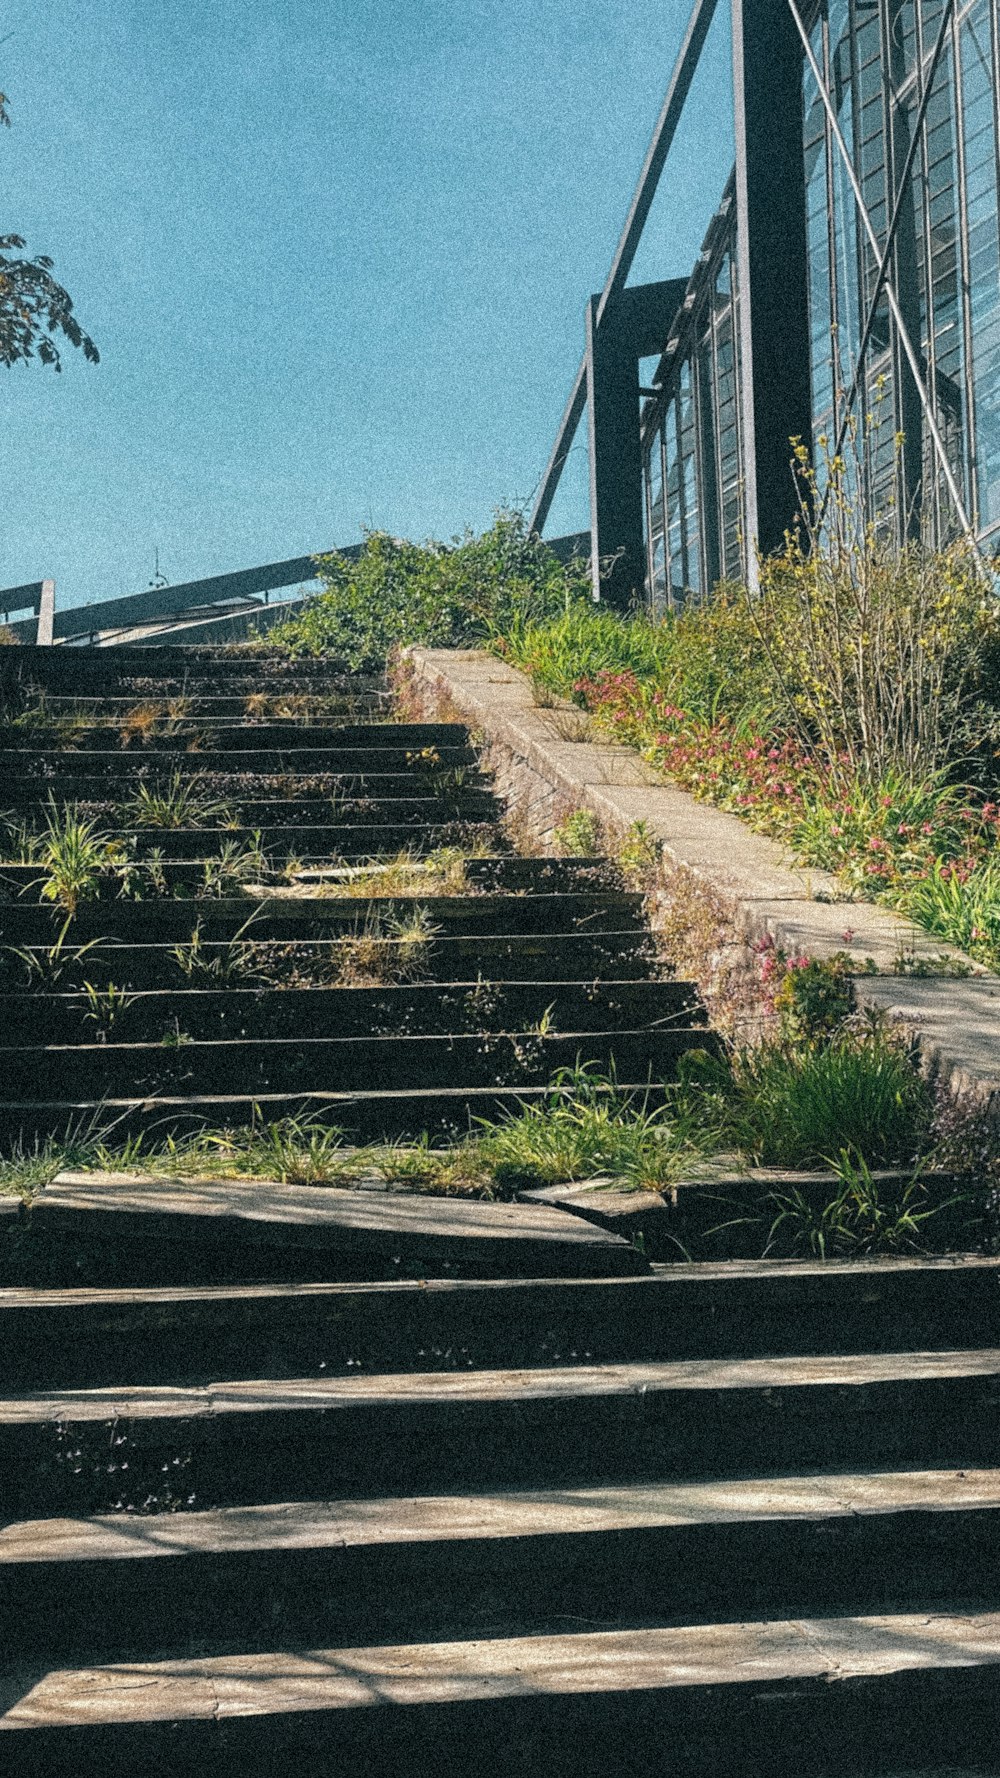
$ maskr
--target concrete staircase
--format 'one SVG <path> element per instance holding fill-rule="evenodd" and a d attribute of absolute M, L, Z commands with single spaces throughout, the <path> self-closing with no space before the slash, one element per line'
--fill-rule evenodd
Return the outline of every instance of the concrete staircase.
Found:
<path fill-rule="evenodd" d="M 5 970 L 0 988 L 0 1130 L 29 1140 L 106 1120 L 120 1141 L 151 1128 L 167 1133 L 293 1113 L 327 1119 L 362 1141 L 468 1128 L 469 1119 L 539 1095 L 555 1071 L 582 1060 L 615 1069 L 622 1084 L 669 1078 L 684 1049 L 713 1042 L 688 986 L 659 979 L 637 896 L 622 891 L 599 862 L 497 856 L 470 859 L 459 893 L 315 899 L 321 861 L 347 871 L 409 847 L 416 855 L 452 842 L 496 844 L 500 812 L 461 725 L 386 722 L 382 687 L 329 669 L 202 649 L 5 650 L 0 685 L 11 719 L 2 732 L 3 805 L 15 819 L 39 820 L 53 805 L 82 804 L 111 844 L 128 841 L 139 860 L 126 898 L 113 875 L 99 897 L 82 899 L 54 964 L 59 909 L 40 898 L 38 864 L 9 864 L 0 869 Z M 204 810 L 198 827 L 143 826 L 138 794 L 188 786 Z M 364 947 L 380 949 L 384 980 L 377 986 L 331 985 Z M 263 894 L 249 848 L 274 869 L 294 855 L 298 869 Z M 37 703 L 40 683 L 47 727 L 16 722 L 18 704 Z M 414 945 L 405 920 L 417 908 L 427 936 Z M 33 985 L 13 948 L 38 960 Z"/>
<path fill-rule="evenodd" d="M 21 1774 L 382 1774 L 699 1774 L 960 1775 L 997 1770 L 1000 1687 L 1000 1324 L 1000 1262 L 982 1257 L 833 1264 L 749 1261 L 653 1267 L 616 1235 L 552 1206 L 465 1204 L 262 1185 L 165 1185 L 136 1176 L 69 1176 L 40 1194 L 31 1216 L 63 1261 L 49 1283 L 0 1287 L 0 1771 Z M 704 1041 L 685 989 L 655 981 L 636 904 L 568 867 L 512 860 L 522 894 L 485 885 L 465 899 L 493 910 L 478 926 L 443 930 L 429 982 L 378 989 L 434 1044 L 456 982 L 455 957 L 490 959 L 490 984 L 538 1019 L 553 999 L 579 1010 L 574 1042 L 600 1038 L 623 1078 L 642 1079 L 667 1056 L 650 1027 L 667 1009 L 687 1042 Z M 6 1124 L 45 1131 L 99 1100 L 91 1089 L 57 1095 L 42 1072 L 55 1044 L 66 1068 L 83 1066 L 73 990 L 36 996 L 4 1058 Z M 396 1130 L 404 1093 L 409 1128 L 463 1111 L 541 1087 L 405 1076 L 379 1087 L 312 1072 L 314 1098 L 359 1129 Z M 211 1049 L 213 1021 L 243 989 L 181 990 L 157 973 L 167 938 L 122 925 L 109 979 L 134 983 L 138 1002 L 210 992 L 189 1053 Z M 341 1037 L 355 987 L 262 992 L 262 1047 L 302 1049 L 301 1027 L 277 1009 L 300 994 L 333 996 L 322 1043 L 373 1053 L 364 1008 Z M 466 747 L 463 735 L 409 736 L 366 727 L 357 768 L 374 803 L 345 855 L 372 856 L 385 811 L 373 786 L 382 748 Z M 199 699 L 247 697 L 245 660 L 178 660 L 158 649 L 155 665 Z M 154 1105 L 177 1119 L 250 1102 L 249 1087 L 207 1094 L 197 1080 Z M 92 657 L 52 650 L 59 698 L 104 695 Z M 78 783 L 148 761 L 150 753 L 84 747 L 74 760 Z M 1 909 L 23 946 L 45 942 L 26 894 Z M 77 918 L 163 915 L 161 903 L 93 903 Z M 118 1101 L 129 1128 L 152 1114 L 126 1071 Z M 97 656 L 114 679 L 147 679 L 133 656 Z M 433 791 L 408 829 L 427 845 L 426 809 L 453 817 Z M 465 781 L 477 818 L 489 814 L 488 787 Z M 282 773 L 304 736 L 290 717 Z M 587 972 L 601 1015 L 582 1023 Z M 12 1205 L 5 1242 L 27 1232 Z M 18 1009 L 10 992 L 1 1007 L 7 1032 Z"/>

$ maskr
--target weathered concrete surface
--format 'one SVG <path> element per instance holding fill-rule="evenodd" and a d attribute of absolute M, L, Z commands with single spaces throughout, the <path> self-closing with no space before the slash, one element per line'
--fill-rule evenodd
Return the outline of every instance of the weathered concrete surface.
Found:
<path fill-rule="evenodd" d="M 754 1623 L 419 1644 L 404 1646 L 235 1655 L 151 1663 L 128 1663 L 46 1673 L 0 1717 L 0 1729 L 11 1731 L 61 1725 L 178 1721 L 294 1711 L 425 1705 L 506 1697 L 656 1690 L 727 1685 L 756 1686 L 783 1680 L 842 1681 L 923 1669 L 1000 1665 L 1000 1613 L 958 1617 L 917 1615 Z"/>
<path fill-rule="evenodd" d="M 568 706 L 553 710 L 537 707 L 528 678 L 482 651 L 410 649 L 409 656 L 430 701 L 441 699 L 481 734 L 490 750 L 498 786 L 544 843 L 569 806 L 585 806 L 615 830 L 643 820 L 660 844 L 668 866 L 684 867 L 730 903 L 748 937 L 771 936 L 786 952 L 824 958 L 843 951 L 858 959 L 859 972 L 873 963 L 885 983 L 858 976 L 862 993 L 868 1004 L 897 1005 L 932 1051 L 943 1075 L 955 1088 L 987 1096 L 1000 1094 L 1000 982 L 951 946 L 882 907 L 840 899 L 835 877 L 797 866 L 781 845 L 751 830 L 737 817 L 701 802 L 661 779 L 628 748 L 562 739 L 558 731 Z M 961 981 L 941 974 L 914 980 L 909 970 L 939 966 L 968 970 L 976 980 Z"/>
<path fill-rule="evenodd" d="M 1000 1471 L 977 1470 L 850 1474 L 526 1491 L 505 1490 L 463 1495 L 283 1503 L 122 1519 L 120 1515 L 18 1522 L 0 1528 L 0 1565 L 135 1560 L 196 1554 L 271 1549 L 306 1549 L 530 1538 L 541 1536 L 799 1519 L 822 1520 L 900 1512 L 1000 1511 Z"/>
<path fill-rule="evenodd" d="M 0 1400 L 0 1427 L 30 1426 L 58 1421 L 105 1421 L 113 1417 L 134 1421 L 178 1417 L 191 1421 L 247 1414 L 325 1413 L 354 1406 L 377 1408 L 411 1404 L 470 1406 L 495 1403 L 555 1402 L 597 1397 L 724 1396 L 741 1392 L 777 1393 L 830 1387 L 830 1399 L 823 1402 L 823 1412 L 838 1412 L 834 1391 L 857 1392 L 887 1384 L 949 1383 L 972 1378 L 1000 1379 L 1000 1349 L 978 1349 L 966 1351 L 797 1356 L 780 1358 L 704 1359 L 510 1371 L 502 1370 L 218 1382 L 194 1387 L 147 1386 L 82 1390 L 54 1390 Z"/>
<path fill-rule="evenodd" d="M 880 1008 L 920 1035 L 925 1051 L 946 1069 L 954 1083 L 970 1091 L 982 1091 L 984 1080 L 1000 1076 L 1000 981 L 993 977 L 980 980 L 962 980 L 944 977 L 859 978 L 857 990 L 861 1004 Z"/>
<path fill-rule="evenodd" d="M 554 1207 L 506 1204 L 284 1184 L 268 1181 L 167 1180 L 141 1174 L 63 1173 L 34 1200 L 31 1222 L 43 1230 L 81 1232 L 98 1216 L 156 1238 L 199 1241 L 207 1225 L 222 1225 L 239 1242 L 279 1242 L 406 1258 L 429 1254 L 493 1260 L 501 1271 L 545 1273 L 546 1264 L 562 1268 L 569 1254 L 574 1270 L 611 1275 L 645 1270 L 643 1260 L 618 1237 Z"/>

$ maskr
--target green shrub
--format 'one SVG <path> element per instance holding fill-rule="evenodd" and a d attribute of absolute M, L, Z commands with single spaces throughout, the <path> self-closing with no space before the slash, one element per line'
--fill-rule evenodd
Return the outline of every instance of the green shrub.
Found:
<path fill-rule="evenodd" d="M 918 1158 L 928 1139 L 933 1113 L 932 1094 L 904 1046 L 890 1033 L 876 1026 L 859 1032 L 846 1028 L 823 1045 L 793 1044 L 766 1045 L 737 1057 L 730 1122 L 736 1145 L 764 1166 L 821 1166 L 846 1149 L 870 1166 L 906 1165 Z"/>
<path fill-rule="evenodd" d="M 558 853 L 568 857 L 596 857 L 601 855 L 604 849 L 600 824 L 596 816 L 589 810 L 580 808 L 566 817 L 564 821 L 553 830 L 553 843 Z"/>
<path fill-rule="evenodd" d="M 268 631 L 263 644 L 296 655 L 330 656 L 353 669 L 382 670 L 392 648 L 413 644 L 437 647 L 473 645 L 528 621 L 551 619 L 591 592 L 585 564 L 575 561 L 564 565 L 540 539 L 529 534 L 522 516 L 502 511 L 491 528 L 478 537 L 470 533 L 450 543 L 417 544 L 372 531 L 357 561 L 337 554 L 316 558 L 323 589 L 300 613 Z"/>
<path fill-rule="evenodd" d="M 782 1034 L 789 1041 L 813 1042 L 833 1035 L 845 1022 L 853 1010 L 854 1002 L 852 979 L 858 964 L 844 952 L 827 959 L 801 960 L 786 969 L 771 1001 L 779 1020 Z"/>

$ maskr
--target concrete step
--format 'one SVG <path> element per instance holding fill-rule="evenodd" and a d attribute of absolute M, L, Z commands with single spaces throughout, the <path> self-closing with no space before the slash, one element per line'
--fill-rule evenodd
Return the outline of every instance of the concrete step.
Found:
<path fill-rule="evenodd" d="M 217 735 L 177 740 L 177 746 L 143 745 L 92 749 L 76 744 L 70 748 L 19 749 L 16 754 L 28 782 L 42 780 L 46 793 L 70 778 L 102 778 L 129 786 L 195 777 L 335 774 L 355 782 L 393 780 L 421 783 L 448 771 L 461 771 L 479 779 L 478 759 L 468 744 L 448 745 L 414 742 L 409 748 L 394 740 L 391 728 L 371 730 L 381 738 L 350 745 L 334 733 L 328 739 L 299 729 L 265 746 L 252 730 L 253 745 L 223 745 Z M 242 744 L 242 730 L 235 736 Z"/>
<path fill-rule="evenodd" d="M 298 718 L 247 720 L 235 725 L 220 717 L 196 722 L 187 716 L 172 718 L 165 712 L 154 720 L 162 726 L 151 728 L 148 742 L 128 721 L 136 707 L 123 699 L 124 708 L 116 716 L 111 712 L 100 726 L 74 728 L 69 747 L 46 742 L 44 731 L 0 725 L 0 752 L 26 753 L 53 763 L 67 759 L 96 767 L 106 756 L 134 766 L 152 764 L 168 771 L 202 757 L 191 745 L 197 741 L 206 753 L 250 752 L 307 748 L 328 750 L 347 758 L 347 769 L 366 764 L 373 753 L 394 762 L 386 769 L 404 769 L 414 752 L 435 752 L 442 766 L 476 765 L 477 757 L 469 745 L 467 728 L 460 724 L 350 723 L 303 722 Z M 47 700 L 45 708 L 54 715 L 79 717 L 82 726 L 88 711 L 61 711 L 58 700 Z M 415 762 L 430 769 L 431 761 Z"/>
<path fill-rule="evenodd" d="M 93 1390 L 54 1389 L 0 1399 L 0 1459 L 6 1479 L 5 1511 L 12 1518 L 145 1510 L 167 1488 L 170 1499 L 195 1509 L 298 1500 L 436 1494 L 495 1488 L 555 1488 L 610 1483 L 897 1469 L 986 1469 L 1000 1462 L 1000 1351 L 964 1351 L 594 1365 L 548 1369 L 218 1381 L 201 1386 L 123 1386 Z"/>
<path fill-rule="evenodd" d="M 0 1102 L 0 1141 L 30 1146 L 48 1136 L 79 1138 L 81 1130 L 111 1145 L 141 1137 L 154 1144 L 207 1129 L 224 1130 L 291 1118 L 332 1125 L 353 1143 L 414 1142 L 425 1137 L 436 1144 L 462 1140 L 483 1119 L 491 1123 L 551 1098 L 551 1087 L 527 1085 L 486 1087 L 468 1086 L 415 1088 L 345 1092 L 304 1089 L 294 1092 L 157 1094 L 145 1098 L 107 1094 L 97 1099 L 15 1099 Z M 665 1088 L 644 1076 L 637 1081 L 619 1080 L 617 1091 L 640 1098 L 650 1111 L 666 1103 Z M 602 1085 L 598 1090 L 606 1095 L 611 1089 Z"/>
<path fill-rule="evenodd" d="M 337 796 L 316 776 L 297 778 L 290 775 L 291 793 L 274 794 L 247 792 L 238 779 L 222 780 L 221 795 L 234 809 L 234 824 L 252 829 L 334 823 L 417 828 L 427 824 L 498 822 L 501 811 L 492 794 L 480 789 L 460 790 L 452 794 L 414 794 L 389 798 Z M 60 800 L 84 802 L 83 814 L 92 816 L 101 828 L 115 828 L 124 817 L 118 804 L 109 795 L 105 781 L 89 779 L 60 787 Z M 33 811 L 44 813 L 48 803 L 36 786 L 21 787 L 16 780 L 7 784 L 4 796 L 5 809 L 22 819 Z"/>
<path fill-rule="evenodd" d="M 975 1256 L 826 1262 L 788 1261 L 664 1267 L 637 1276 L 486 1280 L 399 1280 L 385 1282 L 303 1283 L 311 1254 L 325 1255 L 323 1246 L 306 1247 L 294 1223 L 254 1222 L 253 1244 L 235 1212 L 232 1218 L 192 1215 L 171 1230 L 183 1284 L 86 1287 L 0 1288 L 0 1387 L 13 1394 L 52 1386 L 79 1387 L 326 1375 L 548 1368 L 610 1363 L 990 1348 L 1000 1344 L 1000 1260 Z M 92 1239 L 108 1259 L 108 1222 L 100 1215 L 94 1233 L 83 1215 L 58 1226 L 52 1243 L 73 1268 Z M 227 1278 L 253 1266 L 253 1251 L 291 1271 L 294 1282 L 194 1284 L 195 1270 L 216 1265 Z M 315 1202 L 315 1188 L 255 1187 L 246 1196 L 274 1194 L 280 1210 L 290 1201 Z M 42 1240 L 49 1189 L 38 1199 L 40 1214 L 3 1237 Z M 100 1190 L 92 1175 L 76 1176 L 84 1193 Z M 136 1237 L 155 1248 L 148 1216 Z"/>
<path fill-rule="evenodd" d="M 654 941 L 639 926 L 629 930 L 615 929 L 599 934 L 582 927 L 575 932 L 434 934 L 416 961 L 418 979 L 460 985 L 478 970 L 486 984 L 535 981 L 543 973 L 554 981 L 597 984 L 603 979 L 647 981 L 657 970 Z M 68 957 L 58 983 L 80 989 L 85 980 L 104 990 L 111 981 L 120 988 L 176 988 L 186 986 L 190 976 L 179 965 L 174 942 L 129 943 L 102 933 L 102 940 L 76 962 Z M 287 980 L 290 969 L 321 980 L 337 967 L 339 939 L 301 936 L 288 948 L 283 940 L 258 940 L 254 924 L 242 936 L 254 948 L 238 954 L 244 961 L 229 970 L 229 979 L 241 987 L 274 980 L 276 960 Z M 232 965 L 237 948 L 234 941 L 207 937 L 201 948 L 206 964 Z M 16 990 L 28 979 L 19 959 L 0 951 L 5 984 Z M 24 945 L 43 960 L 50 954 L 56 934 L 54 928 L 44 941 Z M 188 929 L 182 937 L 188 942 L 203 904 L 188 904 Z M 397 970 L 390 955 L 394 940 L 388 938 L 384 974 L 390 981 Z"/>
<path fill-rule="evenodd" d="M 604 863 L 497 856 L 462 861 L 462 872 L 469 892 L 475 894 L 567 894 L 616 888 L 614 872 Z M 347 865 L 343 859 L 329 858 L 309 865 L 293 858 L 290 863 L 293 874 L 288 878 L 276 864 L 272 886 L 286 892 L 297 887 L 305 894 L 322 886 L 350 888 L 364 886 L 375 893 L 392 877 L 381 871 L 377 860 L 372 861 L 370 875 L 363 866 Z M 156 860 L 158 872 L 162 874 L 165 895 L 191 899 L 205 893 L 205 863 L 218 854 L 219 846 L 198 849 L 197 830 L 191 830 L 193 842 L 190 855 Z M 0 863 L 0 882 L 31 901 L 37 900 L 44 877 L 44 866 L 30 863 Z M 410 872 L 404 892 L 408 898 L 419 894 L 423 880 L 432 890 L 436 881 L 433 864 L 425 866 L 419 855 L 404 846 L 402 867 L 397 857 L 388 867 L 394 877 L 402 868 Z M 128 844 L 133 830 L 112 830 L 108 838 Z M 251 830 L 241 830 L 245 843 L 256 847 L 256 834 Z M 232 830 L 221 830 L 231 846 L 240 844 Z M 268 886 L 267 872 L 262 870 L 263 887 Z M 147 875 L 144 887 L 148 896 L 151 882 Z M 114 894 L 114 880 L 108 886 Z"/>
<path fill-rule="evenodd" d="M 201 1645 L 217 1654 L 256 1646 L 263 1627 L 286 1647 L 320 1642 L 433 1638 L 446 1621 L 453 1636 L 524 1635 L 563 1619 L 608 1628 L 648 1621 L 689 1625 L 724 1620 L 944 1608 L 961 1596 L 987 1610 L 998 1602 L 995 1573 L 1000 1542 L 1000 1472 L 996 1471 L 893 1472 L 587 1488 L 323 1502 L 15 1522 L 0 1529 L 0 1632 L 6 1645 L 49 1658 L 149 1659 Z"/>
<path fill-rule="evenodd" d="M 170 829 L 112 825 L 107 829 L 142 858 L 154 850 L 167 859 L 191 859 L 217 855 L 222 846 L 258 846 L 273 860 L 282 865 L 291 855 L 303 862 L 329 862 L 331 858 L 352 862 L 395 856 L 404 851 L 421 854 L 443 846 L 497 846 L 499 835 L 494 821 L 433 821 L 417 827 L 412 823 L 378 824 L 362 819 L 322 822 L 322 811 L 314 811 L 317 818 L 310 821 L 308 811 L 301 822 L 278 825 L 187 828 Z"/>
<path fill-rule="evenodd" d="M 364 1092 L 374 1082 L 382 1092 L 528 1085 L 544 1088 L 558 1071 L 583 1064 L 623 1080 L 661 1083 L 675 1077 L 680 1059 L 693 1049 L 719 1051 L 718 1036 L 701 1028 L 609 1029 L 539 1035 L 537 1031 L 373 1037 L 262 1034 L 252 1037 L 197 1039 L 168 1025 L 156 1042 L 122 1042 L 113 1031 L 106 1042 L 0 1048 L 0 1073 L 4 1102 L 57 1094 L 82 1099 L 228 1094 Z"/>
<path fill-rule="evenodd" d="M 586 1778 L 620 1765 L 626 1747 L 629 1773 L 663 1773 L 665 1749 L 684 1773 L 830 1773 L 832 1757 L 856 1771 L 991 1758 L 999 1721 L 1000 1613 L 919 1613 L 639 1628 L 359 1647 L 329 1647 L 45 1669 L 11 1665 L 1 1681 L 8 1706 L 0 1725 L 14 1739 L 9 1755 L 19 1772 L 48 1774 L 69 1764 L 79 1773 L 234 1772 L 249 1759 L 264 1771 L 458 1773 L 546 1773 Z"/>

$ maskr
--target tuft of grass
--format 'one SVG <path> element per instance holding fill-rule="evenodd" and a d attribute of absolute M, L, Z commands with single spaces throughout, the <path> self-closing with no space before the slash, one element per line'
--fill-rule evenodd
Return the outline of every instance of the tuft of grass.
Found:
<path fill-rule="evenodd" d="M 674 1093 L 655 1106 L 648 1091 L 620 1091 L 614 1078 L 586 1064 L 556 1074 L 543 1102 L 525 1102 L 494 1124 L 481 1120 L 477 1144 L 478 1160 L 491 1176 L 505 1185 L 541 1185 L 611 1176 L 627 1189 L 658 1191 L 668 1189 L 718 1146 L 717 1128 L 711 1119 L 697 1115 Z"/>
<path fill-rule="evenodd" d="M 72 919 L 81 902 L 99 897 L 104 881 L 125 862 L 125 853 L 120 844 L 99 830 L 95 819 L 84 817 L 73 805 L 65 805 L 60 809 L 50 795 L 45 827 L 39 837 L 37 859 L 44 873 L 38 881 L 42 898 L 56 903 Z"/>
<path fill-rule="evenodd" d="M 827 1041 L 813 1044 L 768 1044 L 736 1054 L 727 1084 L 729 1130 L 735 1146 L 762 1165 L 789 1166 L 822 1166 L 827 1156 L 847 1150 L 868 1166 L 903 1166 L 917 1159 L 928 1141 L 933 1117 L 933 1098 L 907 1047 L 890 1030 L 873 1023 L 863 1029 L 843 1028 Z"/>
<path fill-rule="evenodd" d="M 318 899 L 345 899 L 389 896 L 462 895 L 468 893 L 467 860 L 473 854 L 458 846 L 442 846 L 422 856 L 411 849 L 402 850 L 390 859 L 360 866 L 337 866 L 304 873 L 304 880 L 296 882 L 296 895 L 308 894 Z"/>
<path fill-rule="evenodd" d="M 176 769 L 166 781 L 152 785 L 142 783 L 132 798 L 125 803 L 121 811 L 124 822 L 140 827 L 171 830 L 231 824 L 235 813 L 230 803 L 215 796 L 204 787 L 201 774 L 186 777 Z"/>
<path fill-rule="evenodd" d="M 991 856 L 965 875 L 937 860 L 926 875 L 910 884 L 899 900 L 900 910 L 921 927 L 946 939 L 996 970 L 1000 970 L 1000 856 Z"/>
<path fill-rule="evenodd" d="M 935 1198 L 919 1166 L 907 1180 L 886 1184 L 875 1179 L 865 1159 L 844 1148 L 830 1164 L 839 1178 L 839 1188 L 828 1202 L 818 1204 L 799 1189 L 767 1195 L 775 1213 L 768 1232 L 766 1255 L 779 1243 L 794 1255 L 825 1259 L 926 1250 L 926 1224 L 960 1203 L 973 1203 L 970 1192 Z"/>

